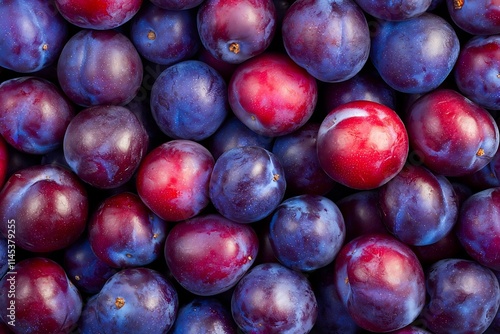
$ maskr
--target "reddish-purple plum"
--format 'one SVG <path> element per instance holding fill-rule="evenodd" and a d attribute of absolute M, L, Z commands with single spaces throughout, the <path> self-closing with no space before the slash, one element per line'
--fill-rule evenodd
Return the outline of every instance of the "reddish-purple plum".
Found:
<path fill-rule="evenodd" d="M 217 299 L 213 298 L 204 298 L 198 297 L 188 303 L 180 308 L 174 325 L 169 333 L 174 334 L 237 334 L 237 327 L 232 318 L 230 311 L 227 306 Z"/>
<path fill-rule="evenodd" d="M 165 221 L 180 221 L 196 216 L 209 204 L 209 181 L 215 163 L 212 154 L 203 146 L 195 141 L 177 139 L 169 141 L 152 150 L 143 160 L 137 172 L 136 182 L 137 192 L 141 199 L 153 212 Z"/>
<path fill-rule="evenodd" d="M 86 189 L 76 175 L 64 168 L 52 165 L 37 165 L 19 170 L 9 178 L 0 193 L 0 232 L 6 237 L 9 232 L 8 224 L 15 224 L 15 238 L 16 246 L 34 252 L 49 252 L 62 249 L 70 245 L 78 239 L 85 229 L 88 215 L 88 202 Z"/>
<path fill-rule="evenodd" d="M 142 57 L 157 64 L 170 65 L 182 60 L 185 60 L 195 55 L 201 45 L 197 31 L 196 16 L 193 11 L 181 10 L 169 10 L 161 8 L 152 4 L 146 4 L 131 21 L 130 37 L 135 46 Z"/>
<path fill-rule="evenodd" d="M 12 0 L 0 2 L 0 51 L 0 66 L 21 73 L 32 73 L 46 68 L 55 63 L 69 35 L 69 24 L 59 13 L 51 1 L 39 0 Z"/>
<path fill-rule="evenodd" d="M 133 334 L 138 333 L 163 334 L 168 332 L 175 320 L 178 311 L 179 301 L 178 293 L 170 281 L 157 271 L 149 268 L 142 267 L 124 269 L 115 274 L 108 280 L 99 293 L 90 298 L 83 309 L 80 321 L 80 329 L 82 334 L 93 334 L 97 333 L 108 334 L 120 332 Z"/>
<path fill-rule="evenodd" d="M 437 89 L 424 95 L 418 99 L 410 106 L 406 120 L 408 135 L 414 156 L 434 173 L 449 176 L 461 176 L 474 173 L 489 163 L 499 147 L 499 131 L 496 122 L 487 110 L 474 103 L 458 92 L 450 89 Z"/>
<path fill-rule="evenodd" d="M 159 128 L 170 138 L 198 141 L 206 139 L 218 129 L 230 111 L 228 106 L 227 87 L 226 83 L 220 74 L 214 69 L 202 61 L 196 60 L 185 60 L 170 66 L 163 71 L 155 81 L 151 90 L 151 112 Z"/>
<path fill-rule="evenodd" d="M 276 155 L 282 164 L 286 176 L 287 186 L 287 193 L 294 195 L 308 194 L 315 195 L 325 195 L 335 187 L 335 183 L 325 172 L 320 165 L 316 147 L 317 145 L 317 136 L 320 125 L 319 123 L 308 123 L 297 130 L 289 134 L 281 136 L 275 138 L 271 152 Z"/>
<path fill-rule="evenodd" d="M 499 283 L 494 273 L 489 269 L 471 260 L 448 258 L 437 262 L 429 268 L 426 278 L 426 286 L 429 297 L 420 317 L 425 327 L 433 333 L 456 333 L 479 334 L 484 333 L 493 321 L 500 304 L 500 292 Z"/>
<path fill-rule="evenodd" d="M 379 193 L 380 208 L 383 221 L 388 230 L 400 240 L 409 245 L 423 246 L 436 243 L 451 231 L 457 221 L 459 208 L 458 199 L 450 182 L 447 178 L 441 175 L 436 175 L 423 166 L 415 166 L 407 164 L 394 178 L 380 188 Z"/>
<path fill-rule="evenodd" d="M 335 284 L 341 300 L 356 324 L 367 330 L 375 332 L 386 332 L 396 330 L 411 324 L 418 316 L 424 306 L 426 294 L 424 272 L 422 267 L 416 256 L 410 248 L 395 238 L 386 234 L 366 234 L 349 242 L 342 248 L 335 261 Z"/>
<path fill-rule="evenodd" d="M 60 55 L 57 65 L 57 77 L 63 91 L 73 102 L 81 106 L 108 105 L 125 105 L 133 99 L 140 88 L 143 77 L 143 68 L 140 56 L 133 44 L 127 36 L 113 30 L 99 31 L 101 30 L 82 29 L 72 36 L 65 45 Z"/>
<path fill-rule="evenodd" d="M 236 147 L 225 152 L 216 160 L 209 182 L 209 197 L 216 210 L 226 218 L 242 223 L 251 223 L 263 219 L 272 213 L 281 202 L 284 197 L 286 189 L 286 181 L 283 168 L 279 160 L 274 154 L 259 146 L 248 146 L 244 147 Z"/>
<path fill-rule="evenodd" d="M 25 76 L 4 81 L 0 85 L 0 133 L 7 142 L 18 150 L 32 154 L 44 154 L 54 150 L 62 145 L 65 132 L 70 121 L 76 115 L 73 106 L 58 87 L 51 82 L 42 78 L 33 76 Z"/>
<path fill-rule="evenodd" d="M 314 195 L 299 195 L 285 200 L 275 209 L 270 222 L 270 232 L 269 237 L 273 252 L 278 260 L 287 267 L 299 271 L 312 271 L 323 267 L 331 263 L 335 258 L 343 245 L 345 237 L 345 226 L 342 214 L 334 202 L 324 196 Z"/>
<path fill-rule="evenodd" d="M 300 273 L 287 268 L 277 263 L 267 263 L 254 266 L 238 283 L 233 292 L 231 300 L 231 311 L 234 319 L 241 330 L 245 333 L 263 334 L 272 333 L 301 334 L 310 332 L 317 318 L 318 306 L 312 287 L 306 277 Z"/>
<path fill-rule="evenodd" d="M 63 268 L 57 263 L 49 258 L 39 257 L 30 257 L 16 264 L 15 271 L 4 276 L 0 282 L 0 305 L 2 310 L 0 317 L 15 334 L 23 334 L 54 333 L 69 334 L 76 328 L 82 309 L 82 299 L 78 291 L 68 278 Z"/>
<path fill-rule="evenodd" d="M 145 266 L 158 259 L 163 252 L 164 243 L 167 233 L 167 224 L 147 208 L 138 195 L 128 192 L 123 192 L 118 194 L 107 197 L 93 213 L 88 223 L 88 236 L 91 247 L 97 257 L 111 267 L 118 268 Z"/>
<path fill-rule="evenodd" d="M 476 0 L 472 1 L 466 0 L 444 0 L 450 17 L 459 28 L 472 35 L 495 35 L 500 33 L 500 23 L 499 19 L 500 15 L 500 7 L 498 2 L 489 0 Z"/>
<path fill-rule="evenodd" d="M 143 0 L 55 0 L 55 5 L 64 18 L 74 25 L 83 28 L 98 30 L 104 30 L 116 28 L 122 25 L 131 19 L 139 10 L 142 4 Z"/>
<path fill-rule="evenodd" d="M 466 199 L 462 205 L 461 210 L 457 224 L 457 237 L 467 253 L 475 260 L 481 264 L 494 270 L 500 271 L 500 188 L 491 188 L 476 193 Z"/>
<path fill-rule="evenodd" d="M 406 161 L 408 154 L 408 137 L 405 126 L 395 111 L 386 106 L 376 102 L 368 101 L 353 101 L 344 104 L 332 110 L 323 120 L 318 132 L 317 149 L 320 165 L 333 180 L 348 187 L 361 190 L 367 190 L 376 188 L 386 183 L 401 171 Z"/>
<path fill-rule="evenodd" d="M 66 130 L 63 142 L 64 156 L 69 166 L 82 180 L 96 188 L 105 189 L 115 188 L 124 184 L 132 178 L 148 148 L 148 136 L 143 125 L 129 109 L 119 106 L 93 106 L 80 111 L 71 121 Z"/>
<path fill-rule="evenodd" d="M 272 0 L 205 0 L 198 9 L 197 20 L 198 32 L 203 46 L 216 58 L 231 63 L 239 64 L 255 56 L 264 52 L 270 45 L 275 33 L 276 27 L 276 10 Z"/>
<path fill-rule="evenodd" d="M 255 132 L 264 136 L 273 137 L 284 135 L 295 131 L 307 122 L 313 114 L 316 105 L 318 93 L 316 80 L 303 69 L 296 64 L 286 55 L 275 53 L 265 53 L 242 64 L 235 70 L 228 86 L 229 103 L 235 115 L 248 127 Z"/>
<path fill-rule="evenodd" d="M 231 221 L 218 214 L 199 215 L 199 216 L 180 222 L 173 226 L 167 237 L 165 244 L 165 259 L 172 275 L 179 283 L 183 287 L 190 292 L 202 296 L 209 296 L 219 294 L 232 288 L 248 270 L 254 262 L 258 252 L 259 241 L 255 232 L 251 226 Z"/>
<path fill-rule="evenodd" d="M 86 235 L 76 242 L 64 249 L 63 256 L 63 260 L 62 264 L 69 278 L 78 289 L 80 291 L 89 295 L 93 295 L 99 292 L 109 278 L 117 272 L 117 269 L 111 267 L 97 257 L 93 251 Z"/>
<path fill-rule="evenodd" d="M 370 32 L 366 18 L 360 7 L 353 0 L 295 0 L 285 14 L 282 25 L 283 43 L 287 54 L 299 65 L 304 68 L 315 78 L 324 82 L 338 82 L 350 79 L 361 70 L 369 58 L 370 46 Z"/>
<path fill-rule="evenodd" d="M 389 21 L 379 20 L 372 27 L 370 58 L 383 80 L 391 87 L 397 91 L 405 93 L 424 93 L 435 89 L 442 84 L 451 72 L 458 57 L 460 46 L 458 37 L 450 23 L 438 15 L 430 13 L 425 13 L 402 21 Z"/>
<path fill-rule="evenodd" d="M 498 74 L 500 70 L 500 35 L 494 35 L 492 36 L 477 36 L 467 40 L 461 49 L 454 71 L 454 78 L 460 92 L 473 101 L 485 108 L 493 110 L 500 110 L 500 86 Z M 500 6 L 498 10 L 500 16 Z M 469 1 L 464 2 L 469 4 Z"/>

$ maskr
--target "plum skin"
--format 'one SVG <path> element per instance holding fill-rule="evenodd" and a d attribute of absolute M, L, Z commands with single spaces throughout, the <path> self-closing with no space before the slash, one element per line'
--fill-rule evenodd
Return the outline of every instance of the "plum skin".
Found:
<path fill-rule="evenodd" d="M 199 296 L 212 296 L 228 290 L 234 286 L 253 264 L 257 255 L 259 242 L 254 230 L 249 225 L 241 224 L 231 221 L 218 214 L 208 214 L 195 217 L 178 223 L 172 228 L 167 237 L 164 250 L 165 259 L 172 275 L 185 289 Z"/>
<path fill-rule="evenodd" d="M 87 221 L 89 206 L 86 189 L 78 177 L 65 168 L 53 165 L 35 165 L 18 171 L 9 178 L 0 193 L 0 216 L 3 222 L 0 226 L 1 234 L 8 235 L 7 222 L 14 220 L 16 224 L 16 246 L 34 252 L 49 252 L 62 249 L 70 245 L 78 239 L 85 229 Z"/>
<path fill-rule="evenodd" d="M 48 80 L 35 76 L 25 76 L 4 81 L 0 85 L 0 133 L 9 144 L 20 151 L 32 154 L 44 154 L 54 150 L 62 145 L 65 132 L 71 120 L 76 114 L 73 106 L 59 88 Z"/>
<path fill-rule="evenodd" d="M 386 183 L 401 171 L 406 161 L 409 150 L 408 135 L 404 124 L 395 111 L 381 104 L 371 101 L 353 101 L 344 104 L 332 110 L 323 120 L 318 131 L 317 149 L 320 165 L 327 174 L 335 181 L 349 187 L 360 190 L 368 190 L 376 188 Z"/>
<path fill-rule="evenodd" d="M 14 333 L 32 334 L 39 333 L 71 333 L 76 327 L 82 311 L 83 303 L 79 292 L 66 275 L 63 268 L 56 262 L 48 258 L 42 257 L 32 257 L 19 261 L 15 266 L 15 273 L 7 273 L 0 282 L 0 304 L 3 310 L 7 310 L 11 303 L 15 300 L 15 317 L 14 326 L 8 325 Z M 10 320 L 5 311 L 0 316 L 4 322 L 8 324 Z M 13 281 L 15 285 L 15 291 L 14 296 L 8 293 Z"/>
<path fill-rule="evenodd" d="M 334 278 L 337 291 L 344 305 L 357 325 L 367 330 L 377 332 L 386 332 L 396 330 L 411 324 L 419 315 L 425 304 L 425 281 L 423 269 L 417 257 L 409 247 L 388 234 L 365 234 L 349 242 L 342 248 L 335 261 L 335 271 Z"/>
<path fill-rule="evenodd" d="M 410 107 L 405 121 L 412 150 L 421 162 L 428 168 L 435 173 L 447 176 L 462 176 L 474 173 L 484 167 L 491 161 L 499 146 L 499 129 L 494 119 L 488 111 L 454 90 L 442 88 L 425 94 L 416 100 Z"/>
<path fill-rule="evenodd" d="M 316 105 L 318 93 L 317 85 L 315 79 L 285 55 L 273 53 L 266 53 L 250 60 L 239 66 L 233 74 L 228 86 L 228 98 L 230 106 L 234 113 L 245 125 L 258 134 L 269 137 L 274 137 L 288 134 L 298 129 L 306 123 L 312 115 Z"/>
<path fill-rule="evenodd" d="M 151 151 L 145 156 L 137 171 L 136 184 L 138 194 L 143 202 L 156 214 L 165 221 L 179 221 L 191 218 L 200 213 L 209 203 L 209 181 L 215 162 L 213 157 L 209 151 L 199 143 L 190 140 L 176 139 L 162 144 Z"/>

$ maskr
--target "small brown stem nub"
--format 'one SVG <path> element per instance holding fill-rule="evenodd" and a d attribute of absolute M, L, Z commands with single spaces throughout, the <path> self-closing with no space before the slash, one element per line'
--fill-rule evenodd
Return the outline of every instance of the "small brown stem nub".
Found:
<path fill-rule="evenodd" d="M 124 298 L 120 297 L 117 297 L 115 301 L 115 307 L 118 309 L 122 308 L 125 304 L 125 302 Z"/>
<path fill-rule="evenodd" d="M 42 45 L 42 50 L 44 51 L 48 50 L 48 44 L 46 43 Z"/>
<path fill-rule="evenodd" d="M 479 156 L 483 156 L 485 153 L 483 148 L 481 148 L 477 151 L 476 155 Z"/>
<path fill-rule="evenodd" d="M 232 53 L 238 54 L 240 51 L 240 45 L 238 43 L 234 42 L 229 45 L 229 51 L 234 52 Z"/>
<path fill-rule="evenodd" d="M 149 31 L 147 35 L 147 38 L 150 40 L 154 40 L 156 39 L 156 35 L 154 31 Z"/>
<path fill-rule="evenodd" d="M 464 0 L 453 0 L 453 6 L 455 10 L 458 10 L 462 8 L 464 4 Z"/>

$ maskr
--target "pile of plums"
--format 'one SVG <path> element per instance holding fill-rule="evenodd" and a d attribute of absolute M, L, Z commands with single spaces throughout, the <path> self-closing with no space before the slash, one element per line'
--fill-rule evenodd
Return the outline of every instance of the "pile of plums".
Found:
<path fill-rule="evenodd" d="M 39 334 L 54 333 L 285 334 L 423 333 L 500 333 L 500 132 L 500 2 L 485 0 L 0 0 L 0 333 Z"/>

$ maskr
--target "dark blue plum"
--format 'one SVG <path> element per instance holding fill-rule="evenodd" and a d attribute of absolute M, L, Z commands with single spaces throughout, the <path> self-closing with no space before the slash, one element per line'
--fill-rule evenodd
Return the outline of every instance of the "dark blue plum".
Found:
<path fill-rule="evenodd" d="M 197 23 L 199 36 L 204 47 L 217 59 L 235 64 L 239 64 L 255 56 L 264 52 L 270 45 L 274 36 L 276 28 L 276 10 L 272 0 L 205 0 L 199 8 L 197 15 Z"/>
<path fill-rule="evenodd" d="M 193 11 L 183 10 L 171 10 L 163 9 L 150 3 L 145 5 L 137 15 L 135 15 L 131 22 L 130 35 L 131 40 L 141 56 L 150 61 L 159 64 L 166 65 L 170 65 L 176 62 L 184 60 L 194 56 L 201 46 L 197 30 L 196 17 Z"/>
<path fill-rule="evenodd" d="M 69 166 L 83 181 L 97 188 L 104 189 L 116 188 L 128 182 L 133 176 L 148 148 L 148 137 L 143 125 L 129 109 L 119 106 L 93 106 L 80 111 L 71 121 L 66 130 L 63 142 L 64 155 Z"/>
<path fill-rule="evenodd" d="M 459 28 L 472 35 L 494 35 L 500 33 L 500 23 L 499 19 L 500 13 L 500 7 L 497 2 L 489 0 L 477 0 L 473 1 L 463 0 L 444 0 L 450 16 L 453 21 Z"/>
<path fill-rule="evenodd" d="M 2 235 L 0 235 L 0 280 L 9 270 L 9 254 L 11 254 L 10 258 L 14 258 L 15 250 L 15 246 L 9 246 L 9 242 L 7 238 Z M 14 236 L 14 240 L 10 242 L 10 244 L 15 245 L 15 238 Z"/>
<path fill-rule="evenodd" d="M 343 216 L 346 229 L 346 241 L 349 241 L 364 234 L 377 233 L 389 233 L 383 221 L 379 204 L 379 189 L 373 190 L 359 191 L 343 197 L 339 200 L 336 203 Z"/>
<path fill-rule="evenodd" d="M 306 277 L 300 273 L 287 268 L 278 263 L 268 263 L 256 266 L 245 275 L 236 286 L 231 298 L 231 310 L 234 320 L 242 331 L 246 333 L 262 334 L 273 333 L 302 334 L 310 332 L 317 318 L 318 306 L 312 287 Z"/>
<path fill-rule="evenodd" d="M 355 0 L 358 5 L 368 14 L 376 18 L 389 21 L 400 21 L 412 18 L 422 14 L 427 11 L 431 4 L 431 0 L 412 0 L 402 1 L 380 0 Z"/>
<path fill-rule="evenodd" d="M 187 304 L 180 307 L 177 317 L 173 326 L 169 333 L 172 334 L 237 334 L 237 327 L 233 320 L 229 309 L 220 300 L 213 298 L 202 298 L 198 297 L 191 301 Z"/>
<path fill-rule="evenodd" d="M 467 333 L 477 334 L 484 333 L 493 321 L 500 304 L 500 292 L 499 283 L 494 273 L 489 269 L 471 260 L 448 258 L 437 262 L 429 268 L 426 278 L 426 285 L 429 298 L 421 313 L 420 317 L 425 327 L 432 333 Z"/>
<path fill-rule="evenodd" d="M 361 70 L 369 58 L 370 44 L 370 34 L 368 24 L 363 12 L 353 0 L 297 0 L 290 7 L 285 14 L 282 25 L 283 44 L 289 56 L 299 65 L 304 68 L 316 79 L 326 82 L 340 82 L 351 78 Z"/>
<path fill-rule="evenodd" d="M 441 85 L 451 72 L 459 55 L 460 45 L 458 37 L 452 26 L 444 19 L 436 14 L 426 13 L 403 21 L 386 21 L 380 20 L 373 24 L 372 31 L 370 58 L 383 80 L 391 87 L 397 91 L 405 93 L 423 93 L 431 91 Z"/>
<path fill-rule="evenodd" d="M 151 90 L 151 111 L 160 129 L 171 138 L 199 141 L 207 138 L 215 132 L 222 123 L 229 111 L 227 99 L 227 86 L 224 80 L 218 72 L 208 65 L 198 60 L 187 60 L 173 65 L 164 70 L 156 80 Z"/>
<path fill-rule="evenodd" d="M 90 298 L 83 310 L 80 322 L 80 329 L 83 334 L 91 334 L 100 333 L 104 334 L 121 332 L 122 333 L 139 334 L 148 333 L 153 334 L 158 333 L 162 334 L 167 332 L 172 326 L 177 315 L 179 302 L 177 292 L 172 284 L 158 272 L 152 269 L 142 267 L 125 269 L 115 274 L 108 280 L 99 293 Z"/>
<path fill-rule="evenodd" d="M 143 69 L 141 57 L 128 37 L 114 30 L 89 30 L 83 29 L 74 34 L 64 46 L 57 64 L 57 77 L 63 91 L 74 103 L 87 107 L 97 105 L 125 105 L 133 99 L 140 88 L 143 77 Z"/>
<path fill-rule="evenodd" d="M 456 233 L 460 242 L 469 256 L 481 264 L 494 270 L 500 271 L 500 187 L 488 189 L 475 193 L 463 202 L 458 220 Z"/>
<path fill-rule="evenodd" d="M 274 154 L 259 146 L 248 146 L 246 147 L 237 147 L 223 153 L 215 163 L 209 183 L 209 196 L 216 210 L 228 219 L 243 223 L 255 222 L 264 218 L 271 214 L 281 202 L 286 190 L 286 183 L 284 170 L 279 160 Z"/>
<path fill-rule="evenodd" d="M 304 194 L 319 195 L 325 195 L 334 188 L 336 183 L 328 176 L 320 166 L 316 145 L 318 131 L 321 124 L 315 123 L 308 123 L 295 131 L 286 135 L 276 137 L 271 152 L 277 156 L 281 163 L 285 172 L 287 184 L 287 194 L 296 195 Z"/>
<path fill-rule="evenodd" d="M 334 202 L 325 197 L 317 195 L 301 195 L 285 199 L 277 208 L 271 217 L 269 239 L 276 258 L 284 265 L 294 270 L 303 271 L 310 271 L 318 269 L 332 263 L 344 243 L 345 237 L 345 226 L 342 214 Z"/>
<path fill-rule="evenodd" d="M 272 150 L 274 138 L 260 135 L 250 129 L 236 117 L 230 114 L 216 131 L 207 141 L 206 145 L 216 160 L 226 151 L 232 148 L 244 146 L 260 146 L 270 151 Z"/>
<path fill-rule="evenodd" d="M 52 1 L 38 0 L 12 0 L 0 2 L 0 51 L 0 66 L 20 73 L 32 73 L 48 67 L 57 61 L 59 55 L 69 35 L 69 23 L 59 14 Z"/>
<path fill-rule="evenodd" d="M 457 221 L 459 208 L 458 199 L 450 182 L 446 177 L 435 174 L 423 166 L 415 166 L 407 164 L 398 175 L 382 186 L 379 192 L 380 208 L 383 221 L 388 230 L 400 240 L 409 245 L 421 246 L 433 244 L 441 239 L 451 231 Z"/>
<path fill-rule="evenodd" d="M 362 333 L 362 330 L 357 325 L 349 314 L 346 308 L 340 298 L 335 286 L 334 273 L 334 262 L 311 273 L 309 277 L 317 300 L 318 308 L 318 315 L 312 333 L 319 334 L 351 334 Z"/>
<path fill-rule="evenodd" d="M 73 283 L 81 292 L 92 295 L 99 292 L 109 278 L 117 272 L 117 269 L 111 267 L 99 259 L 92 250 L 87 237 L 86 236 L 64 249 L 63 258 L 63 266 L 69 278 Z"/>
<path fill-rule="evenodd" d="M 495 35 L 491 36 L 476 36 L 466 41 L 462 47 L 454 70 L 454 78 L 459 91 L 471 100 L 485 108 L 493 110 L 500 110 L 500 84 L 498 79 L 498 75 L 500 68 L 500 35 Z"/>
<path fill-rule="evenodd" d="M 344 103 L 359 100 L 366 100 L 376 102 L 384 105 L 396 111 L 396 92 L 384 82 L 376 70 L 371 67 L 365 66 L 363 69 L 350 79 L 340 82 L 324 84 L 321 89 L 319 105 L 323 115 L 327 115 L 330 111 Z"/>
<path fill-rule="evenodd" d="M 62 146 L 64 136 L 67 126 L 76 113 L 72 105 L 58 87 L 51 82 L 39 77 L 31 76 L 25 76 L 12 79 L 0 83 L 0 133 L 7 142 L 18 150 L 31 154 L 45 154 Z"/>
<path fill-rule="evenodd" d="M 88 223 L 88 236 L 91 247 L 97 257 L 111 267 L 118 268 L 145 266 L 158 259 L 163 252 L 164 243 L 167 233 L 167 223 L 156 215 L 143 203 L 138 195 L 128 192 L 123 192 L 107 197 L 94 212 Z"/>

